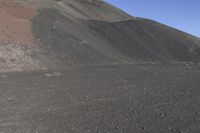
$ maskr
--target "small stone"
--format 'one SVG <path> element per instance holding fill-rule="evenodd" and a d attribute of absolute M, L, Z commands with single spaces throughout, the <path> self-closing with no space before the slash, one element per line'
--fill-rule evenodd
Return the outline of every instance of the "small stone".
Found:
<path fill-rule="evenodd" d="M 46 73 L 45 76 L 50 77 L 54 77 L 61 76 L 63 74 L 59 72 L 53 72 L 51 73 Z"/>
<path fill-rule="evenodd" d="M 143 126 L 142 125 L 142 130 L 145 130 L 147 128 Z"/>

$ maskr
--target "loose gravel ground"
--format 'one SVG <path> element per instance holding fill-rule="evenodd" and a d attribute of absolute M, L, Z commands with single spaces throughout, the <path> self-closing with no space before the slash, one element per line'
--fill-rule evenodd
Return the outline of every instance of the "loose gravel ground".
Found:
<path fill-rule="evenodd" d="M 44 71 L 18 72 L 4 73 L 0 73 L 0 132 L 7 133 L 199 133 L 200 129 L 200 73 L 199 66 L 178 64 L 145 64 L 141 65 L 120 65 L 110 66 L 88 67 L 75 68 L 66 70 Z"/>

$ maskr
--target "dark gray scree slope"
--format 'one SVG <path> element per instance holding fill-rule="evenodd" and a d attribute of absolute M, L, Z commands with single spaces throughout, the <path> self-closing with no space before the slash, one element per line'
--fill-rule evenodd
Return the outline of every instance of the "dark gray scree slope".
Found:
<path fill-rule="evenodd" d="M 46 52 L 50 52 L 60 59 L 61 58 L 69 59 L 71 63 L 78 66 L 89 65 L 100 65 L 117 63 L 117 64 L 141 62 L 198 62 L 200 55 L 199 49 L 200 43 L 199 39 L 193 36 L 156 22 L 147 19 L 131 17 L 117 10 L 117 14 L 112 15 L 114 9 L 103 9 L 107 6 L 102 6 L 101 1 L 79 1 L 87 10 L 95 8 L 95 12 L 90 11 L 93 13 L 97 12 L 95 17 L 84 17 L 89 12 L 84 13 L 79 7 L 76 7 L 72 4 L 77 4 L 76 2 L 62 1 L 60 2 L 63 4 L 62 9 L 58 7 L 52 8 L 40 8 L 36 17 L 32 21 L 32 30 L 35 38 L 40 40 L 43 45 Z M 69 5 L 74 11 L 65 12 L 65 7 L 68 11 L 68 7 Z M 80 15 L 71 15 L 75 12 Z M 106 10 L 108 15 L 103 15 Z M 119 18 L 116 20 L 112 17 Z M 109 17 L 114 19 L 108 19 Z M 105 5 L 104 1 L 103 5 Z"/>

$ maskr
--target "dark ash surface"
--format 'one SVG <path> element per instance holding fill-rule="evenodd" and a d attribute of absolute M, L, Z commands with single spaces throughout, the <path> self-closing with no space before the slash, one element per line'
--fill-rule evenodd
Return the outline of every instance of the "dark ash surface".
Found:
<path fill-rule="evenodd" d="M 25 72 L 5 73 L 0 74 L 0 131 L 6 133 L 31 133 L 35 132 L 42 133 L 101 133 L 151 133 L 199 133 L 200 129 L 200 104 L 199 99 L 200 75 L 200 71 L 198 66 L 178 64 L 156 64 L 152 65 L 146 64 L 136 65 L 122 65 L 110 66 L 88 67 L 75 68 L 66 70 Z"/>

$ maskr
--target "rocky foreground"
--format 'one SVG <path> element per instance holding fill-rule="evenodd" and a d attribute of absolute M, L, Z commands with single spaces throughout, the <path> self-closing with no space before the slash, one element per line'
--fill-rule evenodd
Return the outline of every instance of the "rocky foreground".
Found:
<path fill-rule="evenodd" d="M 45 71 L 5 73 L 0 73 L 0 131 L 3 133 L 199 133 L 200 129 L 200 100 L 199 102 L 200 72 L 199 67 L 190 65 L 186 66 L 182 64 L 168 64 L 146 65 L 141 65 L 106 66 L 92 67 L 84 67 L 75 69 L 51 71 Z"/>

